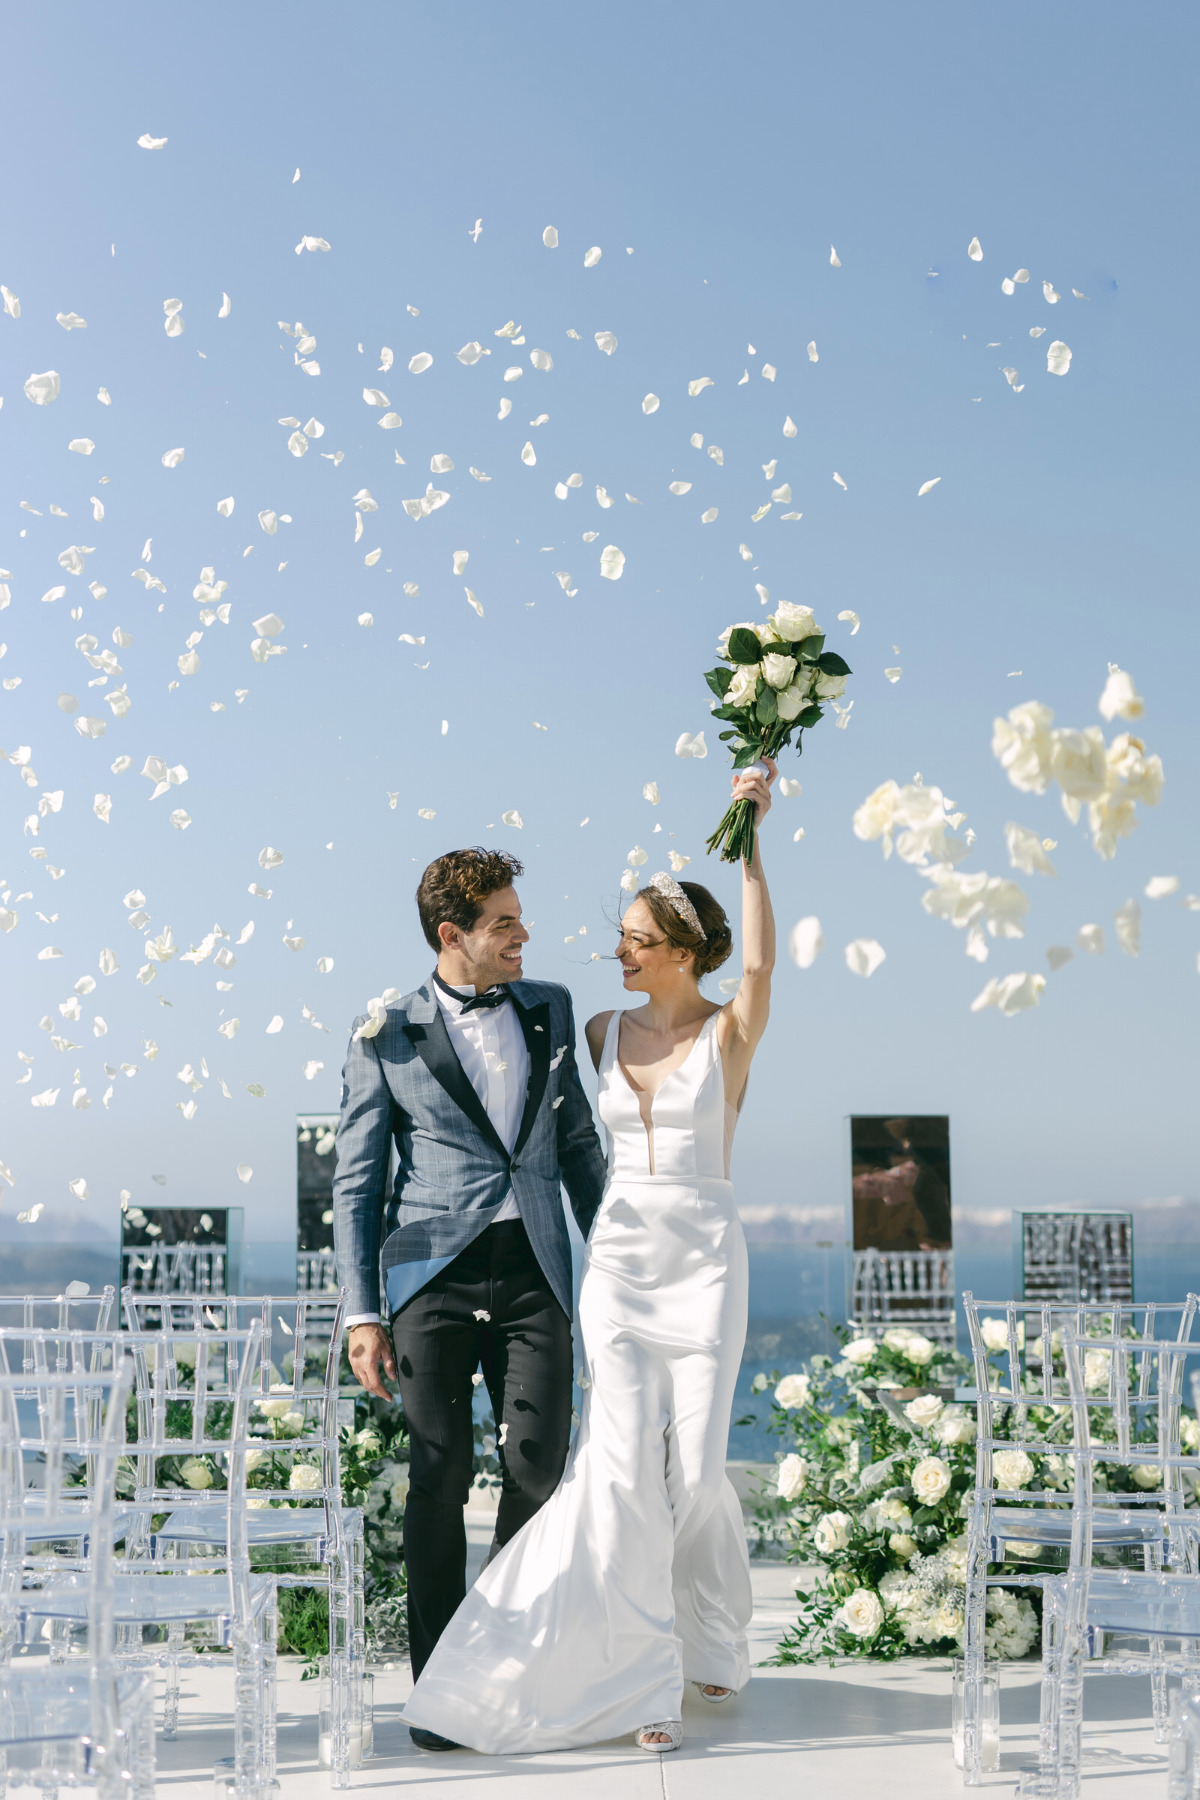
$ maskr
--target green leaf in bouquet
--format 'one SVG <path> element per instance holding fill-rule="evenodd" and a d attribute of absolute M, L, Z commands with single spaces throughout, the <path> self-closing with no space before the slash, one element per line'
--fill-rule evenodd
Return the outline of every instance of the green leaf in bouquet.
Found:
<path fill-rule="evenodd" d="M 734 758 L 733 766 L 735 770 L 749 767 L 759 760 L 761 755 L 760 746 L 753 744 L 748 744 L 738 751 Z"/>
<path fill-rule="evenodd" d="M 851 668 L 837 652 L 823 652 L 817 659 L 818 665 L 824 673 L 833 676 L 849 676 L 852 672 Z"/>
<path fill-rule="evenodd" d="M 719 737 L 720 741 L 726 741 L 740 737 L 741 735 L 740 731 L 733 729 L 719 732 Z"/>
<path fill-rule="evenodd" d="M 745 627 L 737 627 L 731 633 L 728 645 L 728 655 L 732 662 L 745 665 L 757 664 L 761 659 L 762 649 L 756 633 Z"/>
<path fill-rule="evenodd" d="M 765 683 L 758 697 L 756 705 L 756 714 L 759 724 L 769 726 L 775 723 L 778 717 L 777 698 L 775 690 Z"/>
<path fill-rule="evenodd" d="M 725 704 L 713 710 L 712 716 L 723 721 L 745 724 L 749 716 L 746 708 L 729 704 Z"/>
<path fill-rule="evenodd" d="M 733 678 L 733 670 L 726 667 L 717 667 L 706 672 L 704 678 L 711 690 L 718 698 L 723 699 Z"/>
<path fill-rule="evenodd" d="M 825 640 L 824 634 L 814 634 L 802 640 L 801 651 L 803 658 L 806 662 L 817 662 L 822 654 Z"/>
<path fill-rule="evenodd" d="M 796 721 L 797 727 L 801 729 L 808 728 L 814 725 L 823 717 L 823 712 L 820 706 L 815 704 L 811 704 L 801 712 Z"/>

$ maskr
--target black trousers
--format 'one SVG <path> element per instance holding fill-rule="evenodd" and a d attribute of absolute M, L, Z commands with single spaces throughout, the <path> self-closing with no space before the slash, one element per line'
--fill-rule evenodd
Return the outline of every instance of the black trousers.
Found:
<path fill-rule="evenodd" d="M 514 1536 L 552 1494 L 562 1475 L 569 1443 L 572 1376 L 571 1324 L 539 1266 L 522 1222 L 515 1220 L 491 1225 L 401 1309 L 392 1323 L 400 1388 L 410 1439 L 410 1485 L 404 1516 L 410 1646 L 414 1677 L 419 1675 L 441 1633 L 466 1594 L 466 1541 L 463 1511 L 471 1487 L 473 1455 L 472 1376 L 481 1366 L 498 1431 L 508 1425 L 498 1456 L 504 1473 L 492 1554 Z"/>

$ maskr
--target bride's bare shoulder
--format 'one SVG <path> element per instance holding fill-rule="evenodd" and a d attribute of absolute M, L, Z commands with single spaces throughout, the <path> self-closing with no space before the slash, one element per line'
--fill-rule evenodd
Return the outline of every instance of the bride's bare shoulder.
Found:
<path fill-rule="evenodd" d="M 594 1015 L 585 1025 L 585 1036 L 594 1065 L 598 1070 L 608 1029 L 616 1008 Z"/>

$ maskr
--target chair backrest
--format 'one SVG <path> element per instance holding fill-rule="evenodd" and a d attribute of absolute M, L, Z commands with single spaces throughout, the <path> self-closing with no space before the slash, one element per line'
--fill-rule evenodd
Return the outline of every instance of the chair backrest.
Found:
<path fill-rule="evenodd" d="M 323 1495 L 332 1506 L 341 1503 L 338 1407 L 340 1362 L 344 1332 L 346 1289 L 334 1295 L 192 1296 L 142 1296 L 125 1289 L 121 1298 L 128 1328 L 142 1332 L 154 1324 L 169 1342 L 185 1334 L 195 1338 L 221 1330 L 246 1330 L 253 1321 L 261 1333 L 263 1350 L 255 1381 L 255 1405 L 259 1420 L 271 1420 L 272 1442 L 319 1459 L 322 1478 L 313 1498 Z"/>
<path fill-rule="evenodd" d="M 1160 1338 L 1184 1345 L 1191 1344 L 1200 1303 L 1194 1294 L 1179 1302 L 1052 1304 L 1012 1300 L 996 1302 L 979 1301 L 968 1291 L 962 1295 L 974 1362 L 977 1411 L 977 1492 L 993 1490 L 995 1454 L 1008 1451 L 1059 1459 L 1056 1467 L 1064 1488 L 1076 1429 L 1064 1349 L 1068 1337 L 1095 1339 L 1098 1346 L 1113 1336 L 1130 1346 Z M 1001 1485 L 1008 1498 L 1038 1499 L 1040 1491 L 1006 1479 Z M 1147 1493 L 1109 1495 L 1108 1499 L 1147 1502 Z M 1008 1459 L 1000 1467 L 1029 1469 L 1029 1464 Z"/>
<path fill-rule="evenodd" d="M 82 1541 L 82 1563 L 88 1587 L 87 1654 L 94 1670 L 110 1669 L 114 1643 L 112 1588 L 116 1462 L 124 1446 L 127 1402 L 133 1381 L 132 1365 L 122 1357 L 106 1370 L 0 1372 L 0 1638 L 11 1644 L 22 1597 L 29 1535 L 40 1541 L 57 1532 Z M 82 1464 L 92 1471 L 88 1497 L 82 1504 L 75 1475 Z M 30 1489 L 37 1489 L 36 1513 L 29 1508 Z"/>
<path fill-rule="evenodd" d="M 23 1328 L 27 1330 L 87 1331 L 104 1332 L 118 1327 L 119 1321 L 115 1318 L 116 1288 L 109 1284 L 98 1293 L 68 1291 L 56 1296 L 36 1295 L 17 1296 L 0 1294 L 0 1328 Z M 84 1284 L 71 1284 L 73 1288 L 83 1288 Z"/>

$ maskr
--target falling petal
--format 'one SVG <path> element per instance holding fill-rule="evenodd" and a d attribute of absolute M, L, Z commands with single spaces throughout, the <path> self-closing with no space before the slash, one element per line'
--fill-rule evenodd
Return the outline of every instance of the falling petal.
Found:
<path fill-rule="evenodd" d="M 616 545 L 607 545 L 602 551 L 600 561 L 600 573 L 603 578 L 616 581 L 622 577 L 625 564 L 625 555 Z"/>
<path fill-rule="evenodd" d="M 533 348 L 529 354 L 529 359 L 533 367 L 540 372 L 551 372 L 554 366 L 551 354 L 543 349 Z"/>
<path fill-rule="evenodd" d="M 221 500 L 217 504 L 217 510 L 220 515 L 226 518 L 230 517 L 235 507 L 235 500 L 233 495 Z"/>
<path fill-rule="evenodd" d="M 810 361 L 814 363 L 819 362 L 819 358 L 815 339 L 807 344 L 807 354 Z"/>
<path fill-rule="evenodd" d="M 967 253 L 969 258 L 974 261 L 978 262 L 983 259 L 983 253 L 979 238 L 977 236 L 972 238 L 968 247 Z"/>
<path fill-rule="evenodd" d="M 690 397 L 696 397 L 706 388 L 714 384 L 712 379 L 706 376 L 688 382 L 688 393 Z"/>
<path fill-rule="evenodd" d="M 1135 899 L 1128 899 L 1113 915 L 1118 944 L 1125 953 L 1135 957 L 1139 954 L 1141 930 L 1141 906 Z"/>
<path fill-rule="evenodd" d="M 584 267 L 589 269 L 595 266 L 601 259 L 603 252 L 599 246 L 592 246 L 585 254 L 584 259 Z"/>
<path fill-rule="evenodd" d="M 1069 370 L 1072 358 L 1072 351 L 1065 343 L 1059 340 L 1054 340 L 1048 348 L 1047 355 L 1047 369 L 1049 373 L 1059 376 L 1064 376 Z"/>
<path fill-rule="evenodd" d="M 691 482 L 675 481 L 669 484 L 669 490 L 673 495 L 680 496 L 690 491 L 692 486 Z"/>
<path fill-rule="evenodd" d="M 524 822 L 520 812 L 514 809 L 501 813 L 502 821 L 507 827 L 519 829 L 523 828 Z"/>
<path fill-rule="evenodd" d="M 830 265 L 835 268 L 841 268 L 842 264 L 835 248 L 831 245 L 830 252 Z"/>
<path fill-rule="evenodd" d="M 936 477 L 928 480 L 922 484 L 918 491 L 918 497 L 922 497 L 933 489 L 940 481 L 942 477 Z"/>
<path fill-rule="evenodd" d="M 40 406 L 48 405 L 58 398 L 61 388 L 61 383 L 59 373 L 52 370 L 43 373 L 31 375 L 24 384 L 25 395 L 34 404 Z"/>
<path fill-rule="evenodd" d="M 231 300 L 229 294 L 222 292 L 222 303 L 217 315 L 219 319 L 227 318 L 231 312 Z"/>
<path fill-rule="evenodd" d="M 848 491 L 847 484 L 844 479 L 837 471 L 833 471 L 832 480 L 845 490 Z"/>
<path fill-rule="evenodd" d="M 856 939 L 845 947 L 845 958 L 848 969 L 854 974 L 867 978 L 879 967 L 886 957 L 886 953 L 877 941 L 868 939 Z"/>
<path fill-rule="evenodd" d="M 155 150 L 160 149 L 168 143 L 168 137 L 156 138 L 145 132 L 137 141 L 137 146 L 149 150 Z"/>
<path fill-rule="evenodd" d="M 789 415 L 785 419 L 783 427 L 783 436 L 790 438 L 794 438 L 797 434 L 797 427 L 795 423 Z"/>
<path fill-rule="evenodd" d="M 185 449 L 181 447 L 167 451 L 162 457 L 161 461 L 164 468 L 173 469 L 179 466 L 185 458 Z"/>
<path fill-rule="evenodd" d="M 542 236 L 542 241 L 545 247 L 553 249 L 558 247 L 559 239 L 557 229 L 552 226 L 547 226 L 544 230 Z"/>
<path fill-rule="evenodd" d="M 647 393 L 642 402 L 642 409 L 644 414 L 651 414 L 658 410 L 661 403 L 659 397 L 652 393 Z"/>
<path fill-rule="evenodd" d="M 789 942 L 790 953 L 795 964 L 802 969 L 810 968 L 823 947 L 824 941 L 819 919 L 814 914 L 800 919 L 792 929 Z"/>
<path fill-rule="evenodd" d="M 362 391 L 362 399 L 370 406 L 382 408 L 387 407 L 390 403 L 387 395 L 379 389 L 365 387 Z"/>
<path fill-rule="evenodd" d="M 884 671 L 886 679 L 893 684 L 899 681 L 903 672 L 900 666 L 889 668 Z"/>
<path fill-rule="evenodd" d="M 456 354 L 456 359 L 466 366 L 474 366 L 484 355 L 491 354 L 476 339 L 464 345 Z"/>
<path fill-rule="evenodd" d="M 1038 1006 L 1047 981 L 1043 975 L 1019 972 L 990 980 L 971 1004 L 971 1010 L 975 1012 L 994 1006 L 1007 1017 Z"/>
<path fill-rule="evenodd" d="M 410 373 L 418 374 L 429 369 L 433 363 L 433 357 L 430 353 L 422 352 L 413 356 L 408 363 L 408 369 Z"/>
<path fill-rule="evenodd" d="M 680 734 L 675 746 L 675 756 L 682 758 L 704 759 L 707 755 L 707 748 L 704 738 L 703 731 L 693 735 L 686 732 Z"/>
<path fill-rule="evenodd" d="M 847 608 L 838 614 L 839 622 L 844 621 L 849 621 L 852 625 L 851 636 L 855 635 L 860 627 L 860 619 L 856 612 Z"/>
<path fill-rule="evenodd" d="M 1050 304 L 1055 304 L 1059 301 L 1060 296 L 1049 281 L 1043 280 L 1043 292 L 1046 302 Z"/>

